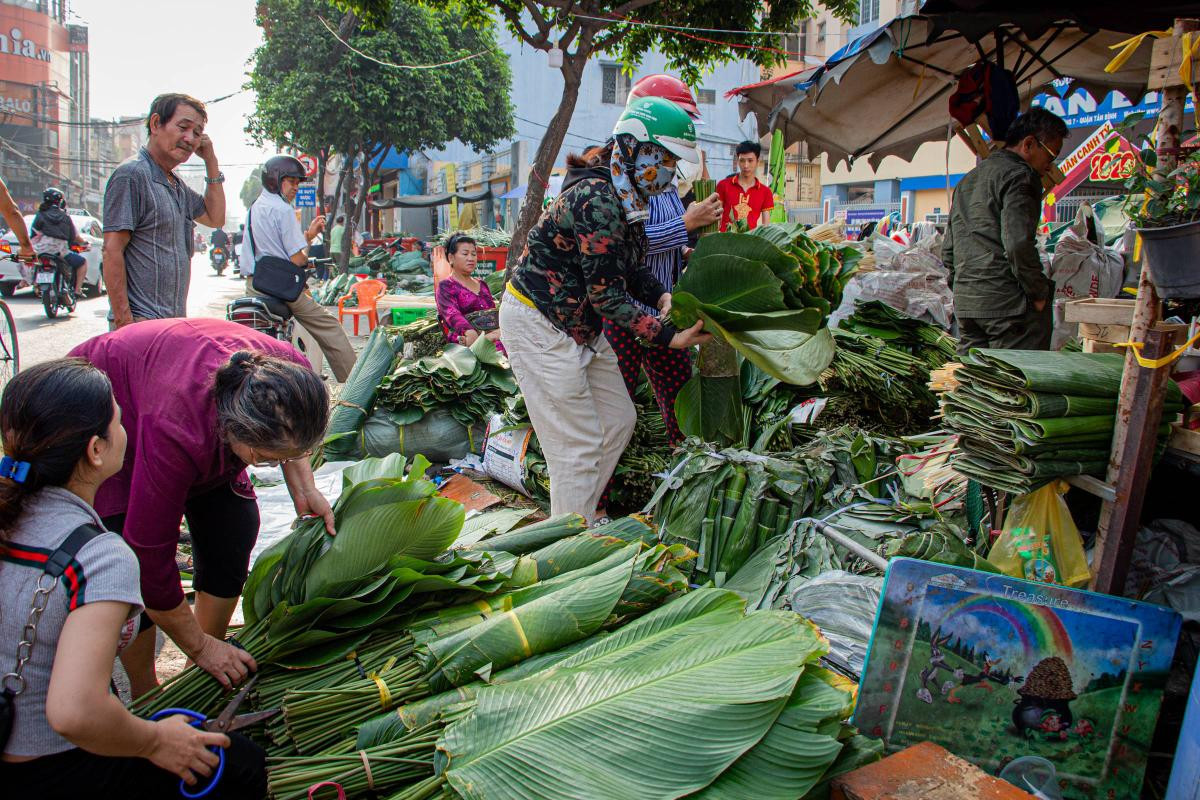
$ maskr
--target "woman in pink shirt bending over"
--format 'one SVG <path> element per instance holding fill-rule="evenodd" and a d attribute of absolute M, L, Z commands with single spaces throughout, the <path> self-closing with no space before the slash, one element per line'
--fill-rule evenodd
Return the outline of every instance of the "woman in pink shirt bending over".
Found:
<path fill-rule="evenodd" d="M 308 455 L 323 438 L 328 416 L 327 389 L 304 357 L 290 345 L 235 323 L 214 319 L 169 319 L 140 322 L 85 342 L 71 351 L 108 375 L 129 436 L 123 468 L 100 487 L 94 506 L 109 530 L 121 533 L 138 558 L 145 609 L 140 634 L 121 655 L 135 698 L 157 685 L 154 667 L 155 624 L 160 626 L 189 658 L 228 688 L 242 680 L 256 665 L 250 654 L 224 641 L 228 624 L 243 587 L 260 522 L 257 501 L 245 471 L 247 465 L 280 465 L 298 515 L 322 516 L 333 534 L 333 515 L 329 502 L 316 490 Z M 185 599 L 175 558 L 181 521 L 185 516 L 192 541 L 196 598 L 194 612 Z"/>
<path fill-rule="evenodd" d="M 505 352 L 499 340 L 498 311 L 495 302 L 486 283 L 473 277 L 477 261 L 477 249 L 475 240 L 462 233 L 454 233 L 446 244 L 446 254 L 451 267 L 451 274 L 440 282 L 436 294 L 438 313 L 446 329 L 448 341 L 468 347 L 481 335 L 493 341 L 500 351 Z"/>

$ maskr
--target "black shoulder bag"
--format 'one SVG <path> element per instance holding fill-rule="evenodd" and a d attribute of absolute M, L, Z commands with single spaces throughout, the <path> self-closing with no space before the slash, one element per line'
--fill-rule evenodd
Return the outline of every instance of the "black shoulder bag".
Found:
<path fill-rule="evenodd" d="M 36 639 L 37 627 L 54 587 L 84 545 L 106 531 L 92 524 L 84 524 L 74 530 L 44 564 L 43 573 L 38 579 L 27 622 L 23 630 L 22 639 L 18 644 L 15 670 L 4 675 L 0 680 L 0 754 L 4 750 L 11 735 L 15 720 L 15 709 L 16 697 L 26 689 L 26 681 L 22 676 L 23 668 L 31 657 L 33 644 Z"/>
<path fill-rule="evenodd" d="M 306 283 L 306 272 L 304 268 L 296 265 L 289 259 L 268 255 L 258 256 L 254 240 L 251 210 L 247 219 L 247 229 L 250 237 L 251 255 L 254 265 L 252 284 L 254 290 L 263 294 L 289 303 L 295 301 L 304 290 Z"/>

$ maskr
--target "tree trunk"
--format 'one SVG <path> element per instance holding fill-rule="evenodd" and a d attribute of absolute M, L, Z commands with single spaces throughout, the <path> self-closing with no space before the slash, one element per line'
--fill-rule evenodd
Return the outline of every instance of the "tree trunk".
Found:
<path fill-rule="evenodd" d="M 343 154 L 343 162 L 339 170 L 339 177 L 335 192 L 334 212 L 335 222 L 338 213 L 348 217 L 349 204 L 349 186 L 348 182 L 352 169 L 353 158 L 348 154 Z M 351 253 L 351 247 L 343 247 L 337 266 L 339 272 L 343 274 L 348 273 L 348 263 Z M 351 241 L 343 234 L 343 243 Z"/>
<path fill-rule="evenodd" d="M 369 166 L 370 162 L 379 156 L 380 148 L 373 148 L 371 154 L 363 151 L 359 162 L 359 185 L 353 201 L 352 208 L 347 215 L 345 241 L 348 245 L 352 245 L 359 222 L 359 218 L 366 205 L 369 188 L 378 172 L 378 167 L 372 170 Z M 348 266 L 348 254 L 351 247 L 345 247 L 343 253 L 343 258 Z"/>
<path fill-rule="evenodd" d="M 548 178 L 564 141 L 578 99 L 583 69 L 590 51 L 564 56 L 562 71 L 565 83 L 560 103 L 537 149 L 530 174 L 527 178 L 528 188 L 523 201 L 508 253 L 508 265 L 514 265 L 523 252 L 529 232 L 540 216 Z"/>
<path fill-rule="evenodd" d="M 317 153 L 318 169 L 316 178 L 317 182 L 317 207 L 316 211 L 317 215 L 324 215 L 327 213 L 325 195 L 325 182 L 328 160 L 330 153 L 329 148 L 320 148 Z"/>

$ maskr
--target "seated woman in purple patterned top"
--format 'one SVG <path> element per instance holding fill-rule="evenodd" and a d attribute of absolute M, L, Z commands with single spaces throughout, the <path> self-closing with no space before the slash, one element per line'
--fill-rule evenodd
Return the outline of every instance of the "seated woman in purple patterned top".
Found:
<path fill-rule="evenodd" d="M 477 264 L 477 250 L 475 240 L 463 234 L 457 233 L 451 236 L 446 246 L 446 254 L 451 267 L 451 275 L 441 281 L 436 292 L 436 300 L 439 315 L 446 328 L 448 340 L 468 347 L 481 335 L 493 341 L 500 351 L 505 352 L 499 340 L 498 319 L 496 304 L 486 283 L 471 276 Z"/>

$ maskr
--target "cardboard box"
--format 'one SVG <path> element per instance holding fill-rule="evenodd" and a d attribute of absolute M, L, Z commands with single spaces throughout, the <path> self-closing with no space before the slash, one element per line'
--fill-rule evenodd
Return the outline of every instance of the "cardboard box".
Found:
<path fill-rule="evenodd" d="M 1034 796 L 1010 784 L 989 775 L 977 767 L 931 742 L 924 742 L 910 747 L 879 761 L 834 779 L 831 794 L 832 800 L 986 800 L 1029 800 Z"/>
<path fill-rule="evenodd" d="M 1065 322 L 1090 323 L 1105 325 L 1123 325 L 1129 328 L 1132 324 L 1136 299 L 1108 298 L 1085 298 L 1064 303 L 1064 318 Z"/>

